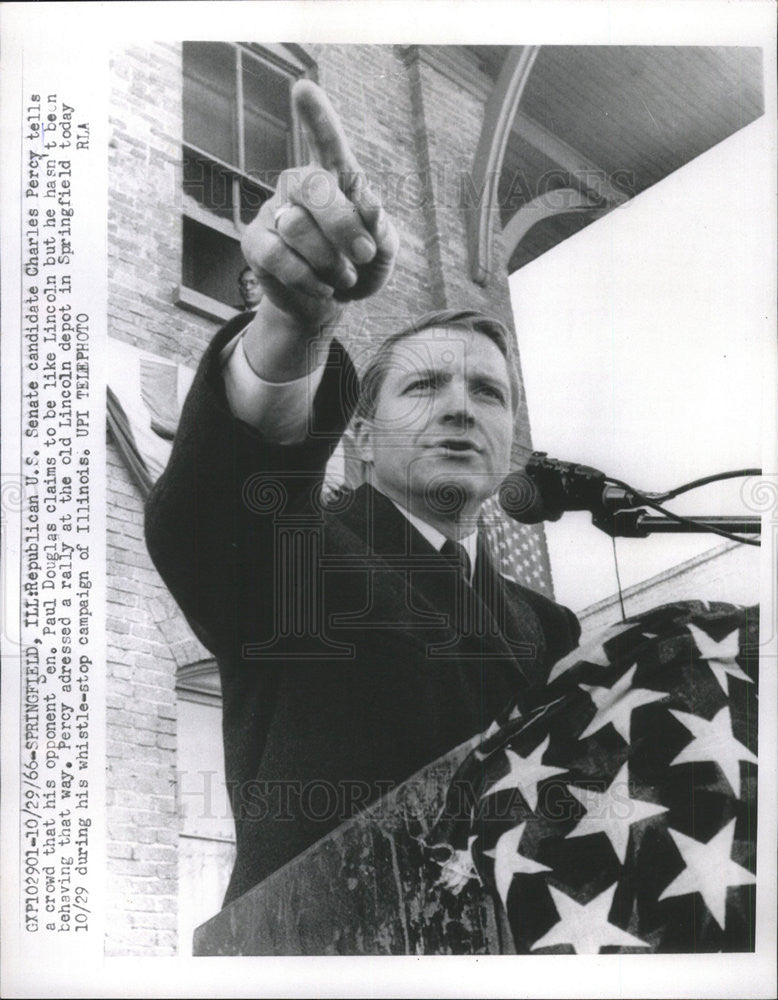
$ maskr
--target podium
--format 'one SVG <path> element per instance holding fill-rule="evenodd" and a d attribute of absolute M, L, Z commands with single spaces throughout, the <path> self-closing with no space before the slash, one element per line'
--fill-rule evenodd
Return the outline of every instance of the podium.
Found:
<path fill-rule="evenodd" d="M 471 880 L 457 897 L 437 884 L 445 851 L 431 851 L 422 841 L 442 806 L 448 782 L 475 741 L 471 741 L 430 765 L 295 858 L 195 930 L 193 955 L 197 956 L 498 954 L 500 950 L 497 920 L 492 902 L 476 880 Z"/>

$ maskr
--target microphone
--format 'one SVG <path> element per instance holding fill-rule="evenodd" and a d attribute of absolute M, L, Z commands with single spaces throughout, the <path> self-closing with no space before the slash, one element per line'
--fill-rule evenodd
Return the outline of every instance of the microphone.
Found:
<path fill-rule="evenodd" d="M 511 473 L 504 479 L 498 490 L 498 500 L 502 508 L 512 519 L 525 524 L 535 524 L 545 520 L 557 521 L 565 511 L 587 510 L 596 513 L 603 511 L 607 475 L 595 468 L 551 458 L 544 452 L 533 452 L 524 470 Z"/>

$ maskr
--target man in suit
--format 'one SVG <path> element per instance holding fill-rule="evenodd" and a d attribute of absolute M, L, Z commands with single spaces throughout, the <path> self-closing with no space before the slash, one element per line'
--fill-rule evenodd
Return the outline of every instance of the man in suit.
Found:
<path fill-rule="evenodd" d="M 282 174 L 276 193 L 245 233 L 242 249 L 265 291 L 254 316 L 237 316 L 219 333 L 206 353 L 186 403 L 170 462 L 148 501 L 147 538 L 152 557 L 196 632 L 218 659 L 222 678 L 226 772 L 236 824 L 237 859 L 225 902 L 233 900 L 364 806 L 482 730 L 510 704 L 530 705 L 542 689 L 551 664 L 575 645 L 580 629 L 572 613 L 497 573 L 478 531 L 480 508 L 508 471 L 517 388 L 502 324 L 472 311 L 437 313 L 398 333 L 379 348 L 359 387 L 353 365 L 331 329 L 348 301 L 377 293 L 391 275 L 398 248 L 397 231 L 363 179 L 330 101 L 307 80 L 293 90 L 295 106 L 318 164 Z M 367 471 L 366 485 L 322 503 L 321 487 L 326 463 L 352 416 L 355 445 Z"/>

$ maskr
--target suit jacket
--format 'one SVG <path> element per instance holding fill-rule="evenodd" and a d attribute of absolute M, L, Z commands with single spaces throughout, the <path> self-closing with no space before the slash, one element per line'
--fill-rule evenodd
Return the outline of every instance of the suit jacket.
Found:
<path fill-rule="evenodd" d="M 528 706 L 542 690 L 551 664 L 576 644 L 580 629 L 572 612 L 496 573 L 484 545 L 480 543 L 473 588 L 463 583 L 456 566 L 440 556 L 389 500 L 368 486 L 321 501 L 323 469 L 350 417 L 358 384 L 352 364 L 340 344 L 334 343 L 314 404 L 308 437 L 300 446 L 276 447 L 231 415 L 224 394 L 218 355 L 224 345 L 246 323 L 246 316 L 231 320 L 207 350 L 186 402 L 170 461 L 147 502 L 147 542 L 152 558 L 196 633 L 217 658 L 221 674 L 226 775 L 236 824 L 237 858 L 225 902 L 237 897 L 380 795 L 485 728 L 512 705 Z"/>

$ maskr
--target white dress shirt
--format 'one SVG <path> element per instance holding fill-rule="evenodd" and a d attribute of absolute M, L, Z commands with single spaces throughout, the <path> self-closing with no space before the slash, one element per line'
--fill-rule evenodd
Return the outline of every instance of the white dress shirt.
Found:
<path fill-rule="evenodd" d="M 409 511 L 396 501 L 392 500 L 393 504 L 439 553 L 446 541 L 446 537 L 437 529 Z M 469 558 L 470 572 L 468 582 L 472 583 L 477 553 L 477 542 L 478 532 L 475 530 L 466 536 L 455 539 L 465 550 Z"/>
<path fill-rule="evenodd" d="M 267 440 L 279 445 L 292 445 L 304 440 L 314 397 L 321 381 L 325 367 L 324 363 L 309 373 L 295 380 L 281 383 L 268 382 L 256 374 L 247 360 L 243 344 L 244 331 L 240 331 L 222 350 L 221 359 L 227 399 L 233 415 L 258 430 Z"/>

